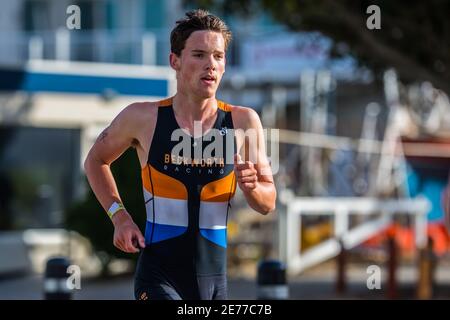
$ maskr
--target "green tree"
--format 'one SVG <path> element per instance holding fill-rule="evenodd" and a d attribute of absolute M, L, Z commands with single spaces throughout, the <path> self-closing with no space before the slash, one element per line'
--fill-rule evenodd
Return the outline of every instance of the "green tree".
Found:
<path fill-rule="evenodd" d="M 373 0 L 285 0 L 281 1 L 269 0 L 251 0 L 247 1 L 233 0 L 184 0 L 187 5 L 209 9 L 218 14 L 226 17 L 232 14 L 257 15 L 264 11 L 269 12 L 275 20 L 286 25 L 293 31 L 306 30 L 317 30 L 335 40 L 335 47 L 334 54 L 339 55 L 351 53 L 363 64 L 369 67 L 378 77 L 385 68 L 394 67 L 403 81 L 410 82 L 428 80 L 438 87 L 450 93 L 450 0 L 413 0 L 407 1 Z M 381 29 L 369 30 L 366 26 L 366 22 L 370 15 L 366 11 L 370 5 L 378 5 L 381 12 Z"/>
<path fill-rule="evenodd" d="M 95 251 L 99 253 L 103 264 L 103 274 L 107 275 L 108 269 L 108 265 L 112 258 L 122 258 L 136 261 L 138 255 L 125 253 L 114 247 L 113 242 L 113 236 L 114 228 L 109 218 L 101 206 L 90 187 L 89 192 L 84 200 L 73 205 L 66 213 L 66 228 L 76 231 L 90 240 Z M 131 147 L 118 159 L 110 166 L 115 179 L 122 199 L 126 208 L 140 228 L 144 228 L 146 219 L 144 202 L 142 192 L 142 184 L 140 176 L 140 165 L 135 150 Z"/>

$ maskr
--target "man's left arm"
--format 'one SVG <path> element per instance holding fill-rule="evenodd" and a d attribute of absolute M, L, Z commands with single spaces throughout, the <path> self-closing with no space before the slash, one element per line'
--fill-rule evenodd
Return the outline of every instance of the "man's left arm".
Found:
<path fill-rule="evenodd" d="M 244 195 L 249 205 L 258 212 L 265 215 L 275 210 L 276 192 L 271 168 L 266 153 L 264 135 L 260 119 L 258 115 L 254 110 L 246 108 L 242 108 L 240 112 L 240 121 L 244 125 L 240 127 L 245 130 L 244 142 L 239 154 L 235 154 L 235 172 L 238 184 Z"/>

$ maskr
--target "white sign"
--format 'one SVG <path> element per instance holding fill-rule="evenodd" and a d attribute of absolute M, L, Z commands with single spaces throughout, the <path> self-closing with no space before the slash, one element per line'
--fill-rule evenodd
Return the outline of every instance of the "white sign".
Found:
<path fill-rule="evenodd" d="M 249 38 L 242 46 L 242 67 L 261 70 L 262 69 L 278 69 L 279 72 L 283 72 L 283 68 L 300 70 L 305 68 L 314 69 L 324 67 L 329 58 L 329 53 L 333 42 L 328 38 L 316 32 L 303 32 L 301 33 L 282 33 L 281 35 Z"/>

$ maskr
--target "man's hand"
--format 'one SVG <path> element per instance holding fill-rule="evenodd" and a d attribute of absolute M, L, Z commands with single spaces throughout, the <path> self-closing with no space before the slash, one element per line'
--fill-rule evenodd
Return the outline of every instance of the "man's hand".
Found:
<path fill-rule="evenodd" d="M 114 215 L 112 219 L 115 228 L 114 231 L 114 241 L 113 239 L 114 246 L 123 251 L 129 253 L 136 253 L 140 251 L 138 247 L 143 248 L 145 247 L 145 240 L 141 232 L 137 226 L 133 221 L 131 217 L 125 210 L 121 210 Z"/>
<path fill-rule="evenodd" d="M 253 190 L 257 187 L 258 178 L 257 175 L 257 171 L 255 168 L 253 163 L 249 161 L 243 162 L 239 154 L 235 154 L 234 159 L 235 169 L 235 173 L 237 180 L 239 186 L 243 192 L 249 192 Z"/>
<path fill-rule="evenodd" d="M 444 222 L 447 228 L 448 232 L 450 232 L 450 182 L 449 184 L 445 189 L 442 194 L 442 204 L 444 211 Z"/>

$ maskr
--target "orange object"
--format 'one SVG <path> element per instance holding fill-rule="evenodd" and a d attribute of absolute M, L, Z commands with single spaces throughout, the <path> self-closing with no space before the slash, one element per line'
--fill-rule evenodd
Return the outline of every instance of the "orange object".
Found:
<path fill-rule="evenodd" d="M 413 227 L 406 227 L 402 226 L 397 223 L 392 223 L 389 227 L 369 239 L 363 243 L 363 246 L 368 247 L 375 247 L 380 246 L 391 236 L 395 238 L 395 242 L 400 250 L 410 252 L 415 250 L 415 236 Z M 446 253 L 450 248 L 450 237 L 443 223 L 429 223 L 427 227 L 427 233 L 428 237 L 433 243 L 433 251 L 436 255 L 440 256 Z"/>

